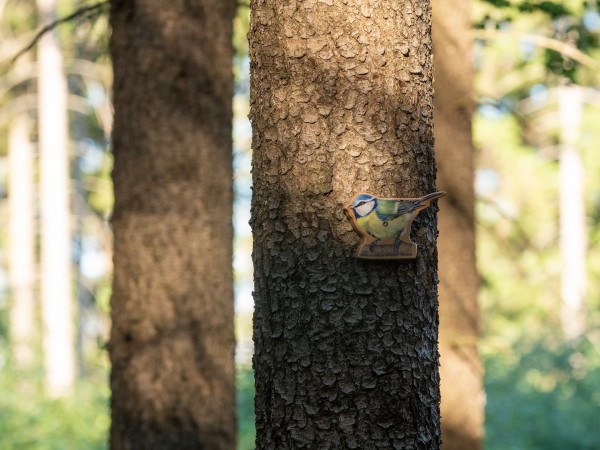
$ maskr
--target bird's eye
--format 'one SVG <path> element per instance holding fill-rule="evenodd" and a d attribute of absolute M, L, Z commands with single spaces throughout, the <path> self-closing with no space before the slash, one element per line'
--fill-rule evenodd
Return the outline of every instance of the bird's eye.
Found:
<path fill-rule="evenodd" d="M 360 201 L 357 205 L 357 207 L 359 207 L 365 204 L 367 202 L 363 201 Z"/>

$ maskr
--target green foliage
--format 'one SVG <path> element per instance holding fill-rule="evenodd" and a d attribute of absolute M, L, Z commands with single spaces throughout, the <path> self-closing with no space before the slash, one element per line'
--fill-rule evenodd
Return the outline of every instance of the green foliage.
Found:
<path fill-rule="evenodd" d="M 2 18 L 4 22 L 1 30 L 10 36 L 20 35 L 34 29 L 37 23 L 37 13 L 32 13 L 34 2 L 33 0 L 12 1 L 10 12 L 2 14 Z"/>
<path fill-rule="evenodd" d="M 511 55 L 514 69 L 518 69 L 528 64 L 543 64 L 545 74 L 538 82 L 553 81 L 563 78 L 575 83 L 583 84 L 587 81 L 593 80 L 598 81 L 597 72 L 598 66 L 583 62 L 574 57 L 570 49 L 575 48 L 592 56 L 597 53 L 600 45 L 598 30 L 589 19 L 597 13 L 598 7 L 590 2 L 585 2 L 578 0 L 560 1 L 500 0 L 482 0 L 474 3 L 474 24 L 477 29 L 496 30 L 506 37 L 512 36 L 517 45 Z M 524 51 L 523 47 L 529 45 L 523 32 L 546 40 L 543 46 Z M 505 61 L 503 73 L 507 71 L 507 54 L 496 53 L 493 57 Z M 497 46 L 498 42 L 491 41 L 485 44 L 491 47 Z"/>
<path fill-rule="evenodd" d="M 569 3 L 573 4 L 573 2 L 555 1 L 542 1 L 520 0 L 482 0 L 482 1 L 491 5 L 498 10 L 508 10 L 504 12 L 510 12 L 514 11 L 522 13 L 540 11 L 548 15 L 551 19 L 555 19 L 564 16 L 570 15 L 574 12 L 569 8 Z"/>
<path fill-rule="evenodd" d="M 234 19 L 234 24 L 233 45 L 236 58 L 246 58 L 249 52 L 249 47 L 247 37 L 250 19 L 250 11 L 249 4 L 245 4 L 241 1 L 238 6 L 236 15 Z"/>
<path fill-rule="evenodd" d="M 600 408 L 600 355 L 598 351 L 598 343 L 585 339 L 571 346 L 550 339 L 532 344 L 521 342 L 508 354 L 496 354 L 486 358 L 486 381 L 485 386 L 488 396 L 485 446 L 486 450 L 536 449 L 553 450 L 591 450 L 600 448 L 600 429 L 598 425 L 598 412 Z"/>
<path fill-rule="evenodd" d="M 0 371 L 0 443 L 0 449 L 29 450 L 106 450 L 109 422 L 109 411 L 108 407 L 109 395 L 107 382 L 96 383 L 89 380 L 78 381 L 74 394 L 60 399 L 51 399 L 44 395 L 40 376 L 11 371 L 7 366 Z"/>
<path fill-rule="evenodd" d="M 486 416 L 486 450 L 600 449 L 600 431 L 596 426 L 600 400 L 600 344 L 598 307 L 600 300 L 600 246 L 600 222 L 596 216 L 600 202 L 600 160 L 597 153 L 600 137 L 592 131 L 600 118 L 600 112 L 588 108 L 584 118 L 579 145 L 586 172 L 586 202 L 591 212 L 588 279 L 587 316 L 588 331 L 578 343 L 564 342 L 560 324 L 560 258 L 558 246 L 558 169 L 555 153 L 525 143 L 523 122 L 514 115 L 496 110 L 487 113 L 485 109 L 474 116 L 474 139 L 480 151 L 478 161 L 480 176 L 478 212 L 478 263 L 482 281 L 480 296 L 484 325 L 484 334 L 481 346 L 485 364 Z"/>
<path fill-rule="evenodd" d="M 247 69 L 244 67 L 248 60 L 249 48 L 247 37 L 250 19 L 250 10 L 248 5 L 241 3 L 240 2 L 234 20 L 233 40 L 234 54 L 234 65 L 233 69 L 237 93 L 242 85 L 247 88 L 248 83 L 246 80 L 247 76 Z"/>
<path fill-rule="evenodd" d="M 237 384 L 237 407 L 238 429 L 238 441 L 237 450 L 253 450 L 255 447 L 255 425 L 254 402 L 254 375 L 252 369 L 246 366 L 242 366 L 238 368 L 236 384 Z"/>
<path fill-rule="evenodd" d="M 585 170 L 585 202 L 589 217 L 588 280 L 586 303 L 587 334 L 576 342 L 565 342 L 561 327 L 559 228 L 559 173 L 558 154 L 562 124 L 557 119 L 556 87 L 566 80 L 594 88 L 599 81 L 597 70 L 571 59 L 564 51 L 574 48 L 599 60 L 599 30 L 584 25 L 586 14 L 597 14 L 598 5 L 575 0 L 562 2 L 485 0 L 475 3 L 476 22 L 484 30 L 495 30 L 490 34 L 481 33 L 482 39 L 476 46 L 476 96 L 484 98 L 473 122 L 474 138 L 478 150 L 478 264 L 482 282 L 480 294 L 484 330 L 481 347 L 485 365 L 486 415 L 485 450 L 600 449 L 600 432 L 597 425 L 600 402 L 600 336 L 597 331 L 600 327 L 600 233 L 600 137 L 597 130 L 600 112 L 596 106 L 585 107 L 577 145 Z M 586 98 L 595 91 L 588 88 Z"/>

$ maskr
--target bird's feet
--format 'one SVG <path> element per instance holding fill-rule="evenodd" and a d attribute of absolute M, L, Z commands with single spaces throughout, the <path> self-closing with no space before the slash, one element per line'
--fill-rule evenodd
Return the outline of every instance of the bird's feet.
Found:
<path fill-rule="evenodd" d="M 401 238 L 399 234 L 395 239 L 394 241 L 393 248 L 394 253 L 398 253 L 399 250 L 401 245 Z"/>
<path fill-rule="evenodd" d="M 375 254 L 375 252 L 377 248 L 378 245 L 377 245 L 380 239 L 374 239 L 369 245 L 369 250 L 371 254 Z"/>

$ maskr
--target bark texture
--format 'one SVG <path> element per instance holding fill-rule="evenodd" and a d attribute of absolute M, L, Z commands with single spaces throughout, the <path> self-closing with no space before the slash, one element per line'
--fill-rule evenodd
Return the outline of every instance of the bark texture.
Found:
<path fill-rule="evenodd" d="M 257 449 L 373 449 L 377 448 L 438 449 L 440 439 L 437 334 L 436 207 L 427 208 L 413 223 L 412 237 L 419 246 L 417 260 L 402 262 L 361 261 L 353 258 L 359 240 L 341 207 L 357 193 L 367 192 L 384 197 L 418 197 L 435 191 L 432 116 L 431 16 L 428 2 L 347 0 L 251 1 L 251 118 L 253 126 L 253 184 L 252 217 L 255 273 L 254 362 L 256 381 Z"/>
<path fill-rule="evenodd" d="M 232 275 L 232 169 L 231 165 L 232 21 L 236 2 L 219 0 L 185 1 L 113 0 L 111 12 L 115 118 L 113 138 L 115 164 L 113 176 L 115 188 L 114 229 L 114 284 L 111 304 L 113 325 L 110 345 L 112 402 L 111 449 L 235 449 L 235 410 Z"/>
<path fill-rule="evenodd" d="M 482 382 L 482 369 L 477 348 L 479 333 L 479 312 L 477 300 L 478 281 L 475 257 L 473 153 L 471 130 L 471 118 L 473 106 L 470 25 L 470 0 L 433 0 L 433 28 L 435 91 L 434 114 L 436 153 L 440 188 L 448 192 L 447 200 L 442 204 L 439 222 L 440 310 L 440 366 L 442 401 L 442 449 L 447 450 L 476 450 L 482 448 L 484 401 Z"/>

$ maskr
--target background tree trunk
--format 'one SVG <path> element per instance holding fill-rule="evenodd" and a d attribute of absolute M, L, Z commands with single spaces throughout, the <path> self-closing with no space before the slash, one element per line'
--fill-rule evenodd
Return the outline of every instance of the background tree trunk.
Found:
<path fill-rule="evenodd" d="M 39 132 L 40 175 L 41 249 L 41 305 L 43 328 L 43 346 L 46 387 L 50 396 L 61 396 L 71 391 L 75 378 L 75 349 L 73 305 L 71 278 L 71 241 L 68 135 L 67 98 L 67 85 L 63 70 L 63 61 L 57 31 L 53 30 L 42 37 L 38 44 L 38 110 Z M 37 0 L 41 23 L 46 24 L 56 19 L 56 0 Z"/>
<path fill-rule="evenodd" d="M 254 237 L 255 305 L 254 321 L 257 434 L 257 449 L 326 448 L 401 448 L 438 449 L 440 437 L 437 334 L 436 207 L 428 208 L 414 221 L 412 236 L 419 246 L 417 260 L 402 262 L 359 261 L 353 257 L 359 238 L 342 212 L 342 205 L 357 193 L 366 192 L 388 197 L 417 197 L 435 190 L 432 120 L 431 16 L 428 1 L 414 7 L 412 2 L 321 1 L 285 2 L 252 0 L 251 37 L 251 117 L 254 132 L 252 221 Z"/>
<path fill-rule="evenodd" d="M 115 202 L 113 219 L 114 239 L 114 284 L 111 305 L 112 328 L 110 345 L 112 402 L 111 449 L 235 449 L 235 405 L 232 264 L 232 196 L 231 123 L 233 86 L 232 67 L 232 22 L 236 2 L 219 0 L 157 2 L 149 0 L 114 1 L 111 11 L 115 117 L 113 139 L 115 162 L 114 172 Z"/>
<path fill-rule="evenodd" d="M 482 448 L 484 401 L 482 382 L 482 369 L 477 348 L 479 333 L 479 312 L 477 300 L 478 279 L 475 260 L 474 205 L 474 168 L 471 130 L 473 69 L 471 61 L 470 0 L 433 1 L 433 28 L 435 92 L 434 124 L 439 185 L 449 193 L 443 204 L 439 222 L 440 310 L 440 335 L 442 438 L 443 450 L 476 450 Z"/>
<path fill-rule="evenodd" d="M 585 175 L 582 159 L 577 147 L 582 118 L 584 98 L 584 90 L 578 86 L 561 86 L 559 90 L 559 115 L 561 123 L 561 141 L 559 158 L 560 164 L 560 237 L 561 267 L 561 319 L 564 336 L 571 341 L 580 337 L 585 329 L 586 259 L 587 238 L 584 186 Z"/>
<path fill-rule="evenodd" d="M 16 363 L 19 368 L 30 368 L 34 360 L 35 306 L 34 286 L 35 282 L 35 260 L 34 189 L 34 149 L 30 139 L 30 135 L 32 122 L 25 113 L 14 119 L 11 125 L 8 138 L 9 148 L 8 160 L 9 182 L 9 269 L 11 296 L 12 301 L 10 319 L 11 342 Z"/>

